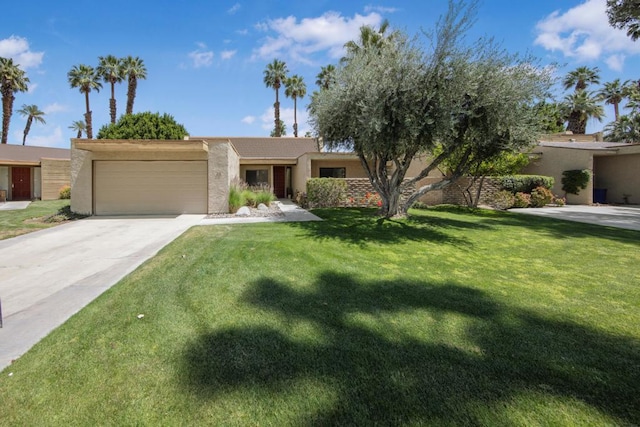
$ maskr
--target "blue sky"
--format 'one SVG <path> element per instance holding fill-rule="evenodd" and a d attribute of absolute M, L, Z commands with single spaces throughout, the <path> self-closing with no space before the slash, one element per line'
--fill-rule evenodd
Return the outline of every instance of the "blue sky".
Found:
<path fill-rule="evenodd" d="M 291 73 L 304 77 L 309 94 L 316 88 L 315 81 L 321 66 L 338 63 L 344 42 L 357 38 L 360 25 L 377 25 L 387 18 L 392 27 L 413 35 L 432 27 L 447 5 L 445 0 L 348 1 L 322 0 L 288 2 L 272 1 L 157 0 L 153 2 L 73 0 L 36 0 L 27 3 L 11 2 L 3 6 L 3 24 L 0 28 L 0 56 L 11 57 L 25 69 L 31 81 L 29 93 L 16 93 L 14 112 L 24 104 L 37 104 L 46 114 L 47 125 L 34 124 L 27 140 L 28 145 L 70 147 L 69 139 L 75 136 L 69 127 L 73 121 L 83 119 L 84 99 L 79 91 L 68 86 L 66 73 L 76 64 L 97 65 L 99 55 L 138 56 L 146 63 L 148 79 L 139 82 L 134 111 L 170 112 L 193 135 L 222 136 L 268 136 L 273 124 L 274 92 L 263 85 L 263 69 L 275 58 L 285 61 Z M 579 66 L 599 67 L 602 81 L 638 79 L 640 43 L 631 42 L 622 31 L 610 28 L 605 12 L 605 0 L 482 0 L 479 6 L 476 24 L 467 36 L 472 40 L 484 36 L 492 36 L 510 52 L 530 53 L 539 58 L 542 64 L 557 63 L 559 77 Z M 90 95 L 95 132 L 109 121 L 109 88 L 106 83 L 101 91 Z M 26 119 L 15 112 L 11 123 L 9 143 L 20 144 Z M 292 135 L 293 101 L 281 97 L 281 115 L 287 126 L 287 135 Z M 300 135 L 310 128 L 305 121 L 308 95 L 297 103 Z M 115 88 L 119 114 L 123 112 L 126 102 L 126 84 Z M 613 117 L 613 108 L 606 105 L 607 119 L 589 125 L 588 132 L 599 131 Z M 564 94 L 559 88 L 556 95 L 560 100 Z"/>

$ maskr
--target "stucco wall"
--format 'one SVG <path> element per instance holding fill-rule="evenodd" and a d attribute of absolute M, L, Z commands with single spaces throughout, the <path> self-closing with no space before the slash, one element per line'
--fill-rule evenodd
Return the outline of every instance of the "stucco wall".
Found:
<path fill-rule="evenodd" d="M 229 213 L 229 207 L 228 201 L 229 193 L 229 187 L 231 182 L 239 177 L 240 170 L 239 163 L 239 157 L 230 142 L 210 142 L 208 152 L 208 213 Z"/>
<path fill-rule="evenodd" d="M 628 203 L 640 204 L 640 153 L 637 154 L 594 157 L 595 183 L 595 188 L 606 189 L 607 193 L 606 199 L 607 203 L 625 203 L 624 195 L 628 195 Z"/>
<path fill-rule="evenodd" d="M 75 149 L 75 143 L 72 139 L 71 148 L 71 211 L 86 215 L 93 214 L 92 192 L 93 182 L 92 164 L 93 156 L 93 152 Z"/>
<path fill-rule="evenodd" d="M 70 170 L 71 168 L 70 161 L 65 159 L 43 159 L 41 161 L 41 186 L 42 190 L 40 196 L 42 200 L 53 200 L 59 198 L 60 189 L 65 186 L 70 185 Z"/>
<path fill-rule="evenodd" d="M 593 152 L 589 150 L 569 149 L 553 147 L 544 147 L 540 146 L 535 148 L 535 153 L 540 155 L 540 157 L 531 161 L 529 165 L 523 170 L 522 174 L 529 174 L 550 176 L 554 178 L 554 185 L 551 190 L 555 195 L 564 196 L 564 192 L 562 189 L 562 172 L 569 170 L 576 170 L 589 169 L 593 174 Z M 593 198 L 593 179 L 591 179 L 587 185 L 587 189 L 583 190 L 577 195 L 567 194 L 567 203 L 572 204 L 592 204 Z"/>
<path fill-rule="evenodd" d="M 345 178 L 368 178 L 359 160 L 327 159 L 329 160 L 312 160 L 311 165 L 311 177 L 320 177 L 320 168 L 345 168 Z"/>

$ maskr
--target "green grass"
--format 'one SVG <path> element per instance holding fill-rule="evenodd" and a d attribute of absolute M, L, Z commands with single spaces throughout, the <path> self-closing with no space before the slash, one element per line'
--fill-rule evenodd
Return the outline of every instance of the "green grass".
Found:
<path fill-rule="evenodd" d="M 445 208 L 414 212 L 408 220 L 386 221 L 375 219 L 369 210 L 318 210 L 325 222 L 194 227 L 47 337 L 0 374 L 0 425 L 459 425 L 632 425 L 640 423 L 640 291 L 637 268 L 640 263 L 640 233 L 507 213 Z"/>
<path fill-rule="evenodd" d="M 74 218 L 69 209 L 69 200 L 54 200 L 52 201 L 37 201 L 33 202 L 25 209 L 0 211 L 0 240 L 9 238 L 46 228 L 56 225 L 65 220 Z"/>

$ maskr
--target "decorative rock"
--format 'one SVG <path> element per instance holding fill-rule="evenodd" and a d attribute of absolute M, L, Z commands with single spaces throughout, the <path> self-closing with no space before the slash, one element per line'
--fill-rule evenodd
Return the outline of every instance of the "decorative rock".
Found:
<path fill-rule="evenodd" d="M 235 215 L 238 216 L 250 216 L 251 214 L 250 208 L 246 206 L 244 206 L 239 208 Z"/>
<path fill-rule="evenodd" d="M 258 210 L 263 211 L 268 211 L 269 209 L 265 204 L 261 203 L 260 203 L 257 208 Z"/>

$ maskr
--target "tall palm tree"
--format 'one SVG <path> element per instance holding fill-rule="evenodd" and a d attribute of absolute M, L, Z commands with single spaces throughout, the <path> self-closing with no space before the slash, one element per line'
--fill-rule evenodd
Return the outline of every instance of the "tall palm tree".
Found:
<path fill-rule="evenodd" d="M 2 121 L 2 129 L 1 144 L 7 144 L 10 122 L 13 111 L 13 106 L 16 92 L 24 92 L 28 90 L 29 79 L 26 77 L 26 73 L 20 69 L 18 65 L 14 64 L 12 59 L 0 57 L 0 91 L 2 98 L 2 110 L 3 114 Z"/>
<path fill-rule="evenodd" d="M 360 33 L 358 41 L 349 41 L 344 44 L 347 54 L 347 56 L 342 58 L 340 62 L 346 62 L 350 56 L 354 55 L 362 49 L 365 49 L 375 47 L 380 47 L 385 41 L 393 38 L 393 33 L 389 34 L 385 34 L 389 27 L 389 22 L 385 19 L 377 30 L 371 26 L 360 26 Z"/>
<path fill-rule="evenodd" d="M 294 133 L 294 137 L 298 137 L 297 112 L 297 98 L 303 98 L 306 94 L 306 86 L 302 77 L 298 75 L 293 75 L 285 80 L 285 96 L 294 99 L 294 123 L 293 127 Z"/>
<path fill-rule="evenodd" d="M 94 68 L 88 65 L 80 64 L 73 67 L 67 74 L 69 83 L 72 88 L 79 88 L 79 91 L 85 95 L 85 101 L 86 109 L 85 118 L 87 138 L 92 139 L 93 135 L 92 130 L 92 115 L 89 102 L 89 93 L 94 89 L 97 93 L 103 87 L 99 80 L 100 77 Z"/>
<path fill-rule="evenodd" d="M 595 119 L 601 121 L 604 116 L 604 110 L 602 106 L 598 104 L 597 98 L 591 93 L 584 90 L 579 90 L 566 96 L 562 104 L 563 114 L 568 121 L 567 130 L 577 134 L 585 134 L 588 120 Z"/>
<path fill-rule="evenodd" d="M 622 115 L 619 119 L 608 124 L 604 129 L 604 137 L 605 141 L 630 143 L 635 142 L 640 142 L 640 116 L 636 115 L 632 116 Z"/>
<path fill-rule="evenodd" d="M 598 67 L 590 68 L 585 66 L 581 66 L 567 74 L 563 80 L 563 85 L 566 91 L 567 90 L 574 86 L 575 91 L 584 90 L 590 84 L 599 84 L 600 79 L 599 74 L 600 71 Z"/>
<path fill-rule="evenodd" d="M 34 120 L 39 123 L 46 124 L 46 122 L 43 117 L 45 113 L 39 109 L 37 105 L 28 105 L 24 104 L 18 112 L 20 115 L 27 117 L 25 128 L 23 132 L 23 138 L 22 145 L 25 145 L 27 136 L 30 130 L 32 124 Z"/>
<path fill-rule="evenodd" d="M 124 78 L 122 60 L 112 55 L 108 55 L 104 57 L 99 57 L 99 64 L 97 68 L 97 72 L 104 81 L 105 83 L 109 83 L 111 88 L 110 109 L 110 113 L 111 123 L 116 123 L 116 118 L 117 114 L 115 94 L 115 84 L 122 82 Z"/>
<path fill-rule="evenodd" d="M 129 57 L 122 59 L 123 67 L 123 76 L 127 76 L 128 82 L 127 99 L 126 114 L 132 114 L 133 110 L 133 106 L 137 89 L 137 81 L 140 79 L 147 79 L 147 71 L 143 60 L 138 57 L 127 56 Z"/>
<path fill-rule="evenodd" d="M 274 112 L 275 116 L 274 121 L 275 137 L 280 137 L 280 112 L 279 93 L 279 89 L 284 81 L 289 70 L 284 62 L 277 59 L 274 59 L 272 63 L 268 64 L 264 72 L 264 78 L 263 80 L 267 88 L 273 88 L 275 91 L 276 99 L 274 105 Z"/>
<path fill-rule="evenodd" d="M 272 130 L 270 134 L 270 137 L 277 137 L 286 136 L 286 127 L 285 123 L 281 120 L 280 119 L 279 124 L 279 125 Z M 275 135 L 277 131 L 278 135 Z"/>
<path fill-rule="evenodd" d="M 620 83 L 620 79 L 616 79 L 611 82 L 604 83 L 603 87 L 599 90 L 597 94 L 600 100 L 604 101 L 606 104 L 610 104 L 614 106 L 615 121 L 618 121 L 620 116 L 619 113 L 619 105 L 626 96 L 626 90 L 625 88 L 629 85 L 628 81 L 624 83 Z"/>
<path fill-rule="evenodd" d="M 316 83 L 321 89 L 327 89 L 335 83 L 335 77 L 336 69 L 334 65 L 330 64 L 325 67 L 321 67 L 321 70 L 316 77 L 317 78 Z"/>
<path fill-rule="evenodd" d="M 73 129 L 72 130 L 77 132 L 77 134 L 76 138 L 78 138 L 78 139 L 82 137 L 83 132 L 86 132 L 86 125 L 84 121 L 80 120 L 78 121 L 74 121 L 70 127 L 69 125 L 69 129 Z"/>

